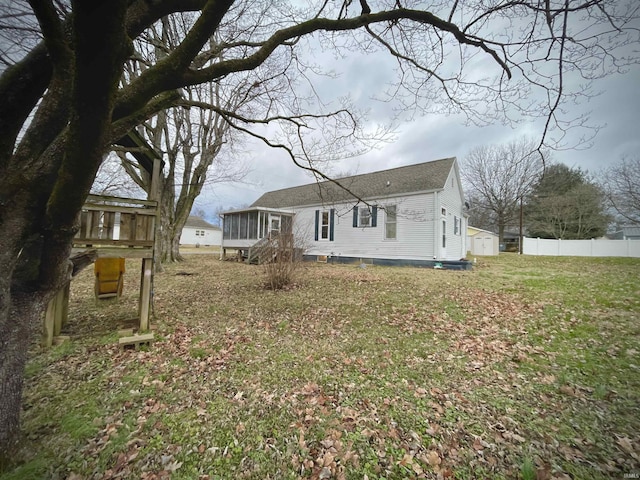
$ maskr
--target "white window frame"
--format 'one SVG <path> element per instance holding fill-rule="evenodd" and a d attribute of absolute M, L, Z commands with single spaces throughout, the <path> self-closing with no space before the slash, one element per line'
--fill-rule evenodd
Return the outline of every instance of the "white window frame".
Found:
<path fill-rule="evenodd" d="M 372 213 L 369 207 L 360 207 L 358 211 L 358 226 L 362 228 L 367 228 L 372 226 Z M 366 218 L 366 224 L 364 221 Z"/>
<path fill-rule="evenodd" d="M 397 240 L 397 205 L 386 205 L 385 208 L 385 227 L 384 234 L 386 240 Z M 388 236 L 388 226 L 394 225 L 394 236 Z M 389 220 L 389 210 L 393 210 L 393 214 L 392 221 Z"/>
<path fill-rule="evenodd" d="M 443 218 L 442 221 L 442 244 L 441 244 L 443 249 L 446 248 L 447 243 L 446 236 L 447 223 L 446 219 Z"/>
<path fill-rule="evenodd" d="M 323 211 L 320 211 L 320 215 L 319 228 L 320 229 L 319 236 L 319 240 L 329 240 L 330 236 L 330 213 L 327 209 Z M 326 224 L 325 221 L 325 216 L 326 218 Z"/>
<path fill-rule="evenodd" d="M 461 225 L 460 218 L 456 216 L 454 216 L 454 235 L 461 235 Z"/>

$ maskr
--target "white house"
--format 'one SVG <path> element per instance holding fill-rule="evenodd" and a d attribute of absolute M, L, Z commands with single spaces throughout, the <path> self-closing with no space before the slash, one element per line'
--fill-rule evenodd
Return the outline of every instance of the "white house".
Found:
<path fill-rule="evenodd" d="M 293 233 L 298 245 L 303 245 L 305 258 L 334 262 L 360 262 L 393 265 L 407 264 L 459 268 L 470 268 L 470 263 L 462 261 L 467 252 L 466 239 L 467 225 L 457 160 L 453 157 L 440 160 L 338 179 L 340 186 L 330 181 L 316 183 L 265 193 L 248 208 L 223 214 L 223 252 L 227 249 L 250 249 L 262 239 L 276 234 Z"/>
<path fill-rule="evenodd" d="M 199 217 L 195 216 L 189 216 L 182 231 L 180 238 L 180 245 L 216 246 L 222 245 L 222 232 L 221 228 L 211 224 Z"/>

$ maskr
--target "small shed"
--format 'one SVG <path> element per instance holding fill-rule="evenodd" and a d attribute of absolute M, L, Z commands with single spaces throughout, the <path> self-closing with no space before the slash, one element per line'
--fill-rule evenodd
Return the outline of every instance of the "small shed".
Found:
<path fill-rule="evenodd" d="M 469 226 L 467 228 L 467 244 L 471 255 L 486 256 L 499 255 L 499 236 L 492 232 L 475 227 Z"/>
<path fill-rule="evenodd" d="M 183 228 L 180 238 L 180 245 L 211 246 L 220 246 L 222 242 L 222 230 L 220 227 L 210 224 L 202 218 L 197 216 L 189 216 Z"/>

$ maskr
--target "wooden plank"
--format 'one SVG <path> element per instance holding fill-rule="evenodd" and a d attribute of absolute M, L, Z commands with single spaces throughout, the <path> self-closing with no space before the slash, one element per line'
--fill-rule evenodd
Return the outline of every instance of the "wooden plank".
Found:
<path fill-rule="evenodd" d="M 75 236 L 82 236 L 86 237 L 88 232 L 87 228 L 88 218 L 87 218 L 89 214 L 87 211 L 81 211 L 80 218 L 80 227 L 78 232 Z"/>
<path fill-rule="evenodd" d="M 154 333 L 145 333 L 147 334 L 142 334 L 125 337 L 121 337 L 118 342 L 121 348 L 128 346 L 132 346 L 136 347 L 142 344 L 150 344 L 154 339 Z"/>
<path fill-rule="evenodd" d="M 127 239 L 133 239 L 131 232 L 135 232 L 134 231 L 135 219 L 133 214 L 125 213 L 121 213 L 120 227 L 119 238 L 121 241 Z"/>
<path fill-rule="evenodd" d="M 148 217 L 137 216 L 134 236 L 135 240 L 148 240 L 147 233 Z"/>
<path fill-rule="evenodd" d="M 157 208 L 147 207 L 134 207 L 111 205 L 89 204 L 85 203 L 82 208 L 84 212 L 118 212 L 122 213 L 135 214 L 147 216 L 155 216 Z"/>
<path fill-rule="evenodd" d="M 154 242 L 150 239 L 132 240 L 134 239 L 122 239 L 118 240 L 110 239 L 86 238 L 73 238 L 73 245 L 83 245 L 87 244 L 94 245 L 103 245 L 118 246 L 120 245 L 124 247 L 132 246 L 133 247 L 152 247 Z"/>
<path fill-rule="evenodd" d="M 56 298 L 54 297 L 49 301 L 45 315 L 43 334 L 41 343 L 43 347 L 51 347 L 53 342 L 54 320 L 55 316 Z"/>
<path fill-rule="evenodd" d="M 61 335 L 53 338 L 53 345 L 57 345 L 56 346 L 67 342 L 70 341 L 70 336 L 66 335 Z"/>
<path fill-rule="evenodd" d="M 60 289 L 54 298 L 53 327 L 53 336 L 59 336 L 63 325 L 66 321 L 65 317 L 68 309 L 65 305 L 65 293 L 68 287 L 64 287 Z M 68 302 L 68 295 L 66 299 Z"/>
<path fill-rule="evenodd" d="M 106 239 L 113 239 L 115 222 L 116 213 L 112 211 L 104 211 L 104 220 L 101 238 Z"/>
<path fill-rule="evenodd" d="M 52 347 L 55 337 L 59 336 L 63 325 L 67 322 L 69 295 L 70 281 L 66 286 L 59 290 L 53 298 L 48 302 L 43 323 L 41 345 L 46 348 Z"/>
<path fill-rule="evenodd" d="M 151 284 L 153 265 L 153 260 L 150 258 L 145 258 L 142 262 L 140 298 L 139 312 L 140 314 L 140 323 L 139 332 L 146 332 L 149 328 L 149 323 L 151 300 Z"/>
<path fill-rule="evenodd" d="M 114 203 L 136 204 L 141 205 L 155 206 L 159 203 L 155 200 L 147 200 L 130 198 L 114 196 L 100 195 L 91 194 L 88 195 L 85 203 L 113 202 Z"/>
<path fill-rule="evenodd" d="M 63 326 L 67 323 L 68 317 L 68 313 L 70 293 L 70 286 L 71 282 L 69 282 L 63 289 L 61 312 L 61 326 Z"/>
<path fill-rule="evenodd" d="M 102 211 L 87 212 L 91 213 L 89 225 L 89 232 L 88 237 L 94 239 L 99 239 L 100 229 L 100 222 L 102 215 Z"/>
<path fill-rule="evenodd" d="M 97 258 L 110 258 L 114 257 L 131 258 L 141 259 L 142 258 L 151 258 L 153 254 L 153 249 L 149 247 L 129 248 L 125 248 L 129 245 L 124 245 L 119 247 L 115 246 L 111 247 L 107 247 L 107 246 L 96 249 Z M 71 253 L 80 253 L 86 249 L 80 245 L 75 245 Z"/>

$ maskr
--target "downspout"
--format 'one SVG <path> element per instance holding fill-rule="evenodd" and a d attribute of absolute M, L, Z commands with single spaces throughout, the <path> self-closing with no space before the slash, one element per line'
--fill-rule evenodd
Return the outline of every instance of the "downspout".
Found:
<path fill-rule="evenodd" d="M 225 216 L 224 214 L 220 214 L 219 216 L 222 220 L 221 244 L 220 249 L 220 260 L 224 260 L 225 258 L 224 240 L 225 224 Z"/>
<path fill-rule="evenodd" d="M 440 232 L 440 216 L 438 213 L 440 210 L 440 201 L 439 190 L 434 193 L 434 205 L 433 216 L 434 228 L 433 249 L 433 260 L 439 258 Z"/>

